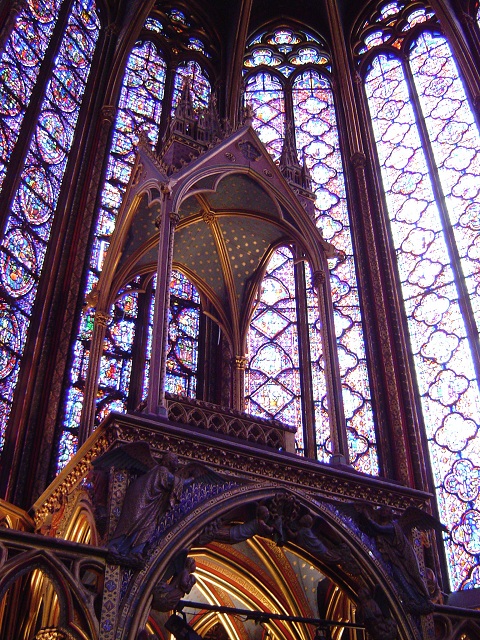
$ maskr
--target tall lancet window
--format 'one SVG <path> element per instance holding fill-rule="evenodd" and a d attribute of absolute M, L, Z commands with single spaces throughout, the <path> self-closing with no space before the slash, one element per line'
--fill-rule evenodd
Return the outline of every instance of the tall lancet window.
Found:
<path fill-rule="evenodd" d="M 307 166 L 310 172 L 316 197 L 316 221 L 325 239 L 333 243 L 339 252 L 339 257 L 331 261 L 330 272 L 345 416 L 351 462 L 357 470 L 372 474 L 378 473 L 377 449 L 357 283 L 343 169 L 336 118 L 332 81 L 330 57 L 321 38 L 306 31 L 283 27 L 261 33 L 250 41 L 244 63 L 245 84 L 245 100 L 253 109 L 255 130 L 276 161 L 281 159 L 286 133 L 286 123 L 293 123 L 293 130 L 287 133 L 293 137 L 297 153 L 296 162 Z M 313 292 L 308 304 L 313 387 L 315 414 L 317 458 L 326 461 L 331 451 L 328 421 L 328 408 L 320 334 L 315 309 Z"/>
<path fill-rule="evenodd" d="M 64 178 L 74 141 L 76 128 L 100 29 L 94 0 L 65 0 L 60 12 L 60 2 L 47 3 L 31 1 L 20 11 L 0 57 L 0 200 L 2 235 L 0 248 L 0 443 L 2 448 L 16 388 L 36 299 L 47 254 L 52 228 L 58 219 L 57 206 L 61 196 Z M 55 29 L 58 36 L 55 47 L 50 40 Z M 19 161 L 8 165 L 12 152 Z"/>
<path fill-rule="evenodd" d="M 480 446 L 478 436 L 480 414 L 478 330 L 480 322 L 480 227 L 479 223 L 480 137 L 478 128 L 449 45 L 429 7 L 390 1 L 379 8 L 373 19 L 360 30 L 356 51 L 371 117 L 372 133 L 376 142 L 392 244 L 396 254 L 400 286 L 410 339 L 410 349 L 415 368 L 417 388 L 423 412 L 423 421 L 428 442 L 440 516 L 451 532 L 446 547 L 453 589 L 480 587 L 480 511 L 478 507 L 480 468 Z"/>
<path fill-rule="evenodd" d="M 172 114 L 180 98 L 181 90 L 185 82 L 189 82 L 194 106 L 198 110 L 207 106 L 211 91 L 211 86 L 206 69 L 212 54 L 210 45 L 199 38 L 203 30 L 180 10 L 173 8 L 166 12 L 156 8 L 146 21 L 140 38 L 133 48 L 127 60 L 118 103 L 112 144 L 107 161 L 106 176 L 99 199 L 98 215 L 84 294 L 86 298 L 98 282 L 120 207 L 133 167 L 139 131 L 145 132 L 152 146 L 157 145 L 164 131 L 166 121 L 164 110 Z M 148 391 L 144 368 L 149 366 L 149 355 L 146 350 L 152 341 L 150 333 L 143 339 L 135 338 L 145 351 L 142 358 L 128 351 L 135 346 L 118 345 L 107 339 L 102 359 L 97 404 L 97 422 L 107 415 L 108 410 L 126 410 L 129 405 L 126 399 L 138 396 L 130 388 L 132 374 L 138 380 L 143 380 L 143 397 Z M 90 346 L 93 335 L 95 308 L 87 308 L 81 315 L 79 331 L 73 350 L 70 377 L 66 391 L 65 409 L 60 440 L 58 469 L 62 468 L 75 452 L 78 444 L 78 432 L 84 401 L 85 380 L 90 362 Z M 133 296 L 127 307 L 135 314 L 129 318 L 138 335 L 138 323 L 135 318 L 139 308 L 134 301 L 136 294 L 123 291 L 112 309 L 112 318 L 120 318 L 124 312 L 119 308 Z M 148 321 L 142 324 L 142 332 L 148 332 Z M 111 322 L 107 328 L 107 337 L 112 332 Z M 127 288 L 136 289 L 135 283 L 128 283 Z M 136 366 L 144 369 L 135 373 Z M 111 347 L 116 355 L 110 353 Z M 164 92 L 170 86 L 169 93 Z"/>
<path fill-rule="evenodd" d="M 283 247 L 276 250 L 270 259 L 261 286 L 248 337 L 249 364 L 246 373 L 246 398 L 248 411 L 261 417 L 279 420 L 286 424 L 297 427 L 296 446 L 298 450 L 303 451 L 303 444 L 298 333 L 294 267 L 292 253 L 289 248 Z"/>

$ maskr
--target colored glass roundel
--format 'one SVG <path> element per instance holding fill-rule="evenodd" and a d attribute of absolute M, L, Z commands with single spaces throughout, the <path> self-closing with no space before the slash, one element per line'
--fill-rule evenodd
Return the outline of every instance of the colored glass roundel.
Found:
<path fill-rule="evenodd" d="M 0 273 L 1 279 L 7 293 L 12 297 L 17 298 L 23 296 L 28 293 L 35 283 L 34 275 L 36 270 L 37 262 L 33 240 L 18 228 L 9 232 L 1 244 L 6 250 L 0 253 Z"/>

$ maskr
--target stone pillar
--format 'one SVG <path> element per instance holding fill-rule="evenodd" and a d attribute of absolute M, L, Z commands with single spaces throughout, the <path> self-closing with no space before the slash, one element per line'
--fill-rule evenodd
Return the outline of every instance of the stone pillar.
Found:
<path fill-rule="evenodd" d="M 90 348 L 89 363 L 84 392 L 84 405 L 79 430 L 79 446 L 81 446 L 94 430 L 94 425 L 96 409 L 96 398 L 100 368 L 101 358 L 103 351 L 103 346 L 107 325 L 112 317 L 105 311 L 97 310 L 94 317 L 94 328 Z"/>
<path fill-rule="evenodd" d="M 161 187 L 162 196 L 160 213 L 156 222 L 159 229 L 159 240 L 157 270 L 157 281 L 155 297 L 155 313 L 153 327 L 153 335 L 150 374 L 149 390 L 147 402 L 147 413 L 167 416 L 167 410 L 165 400 L 166 359 L 168 343 L 168 315 L 170 299 L 170 284 L 172 265 L 175 228 L 179 220 L 179 213 L 169 211 L 170 189 L 168 184 L 164 183 Z"/>
<path fill-rule="evenodd" d="M 331 464 L 348 464 L 349 458 L 345 416 L 344 416 L 341 381 L 334 323 L 332 297 L 329 279 L 323 270 L 313 272 L 313 285 L 318 297 L 318 304 L 322 330 L 322 344 L 324 356 L 329 420 L 330 424 L 330 435 L 334 449 L 331 460 Z"/>
<path fill-rule="evenodd" d="M 234 369 L 233 382 L 233 408 L 239 411 L 245 411 L 245 372 L 248 362 L 247 358 L 243 355 L 238 355 L 234 357 L 232 364 Z"/>

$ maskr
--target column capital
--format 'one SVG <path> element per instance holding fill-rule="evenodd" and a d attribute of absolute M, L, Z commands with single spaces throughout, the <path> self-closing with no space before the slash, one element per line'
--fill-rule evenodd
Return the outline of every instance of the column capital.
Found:
<path fill-rule="evenodd" d="M 106 327 L 108 323 L 111 319 L 111 315 L 104 311 L 97 310 L 94 317 L 95 319 L 95 323 L 99 325 L 100 326 Z"/>
<path fill-rule="evenodd" d="M 364 168 L 366 164 L 366 158 L 365 154 L 359 151 L 357 151 L 351 156 L 350 160 L 354 168 Z"/>
<path fill-rule="evenodd" d="M 325 282 L 326 278 L 325 272 L 322 270 L 318 270 L 313 273 L 312 278 L 313 285 L 315 290 L 319 291 Z"/>
<path fill-rule="evenodd" d="M 234 358 L 234 364 L 237 370 L 245 370 L 247 367 L 248 363 L 248 359 L 246 356 L 240 355 L 236 355 Z"/>
<path fill-rule="evenodd" d="M 100 112 L 103 122 L 107 123 L 108 124 L 112 124 L 116 114 L 116 107 L 113 105 L 103 105 Z"/>

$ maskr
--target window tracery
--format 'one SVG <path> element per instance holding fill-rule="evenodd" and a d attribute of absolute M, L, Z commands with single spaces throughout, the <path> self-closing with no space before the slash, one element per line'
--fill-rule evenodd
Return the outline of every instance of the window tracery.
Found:
<path fill-rule="evenodd" d="M 1 366 L 0 401 L 0 447 L 4 444 L 5 430 L 17 382 L 35 300 L 62 185 L 100 28 L 94 0 L 76 0 L 71 5 L 59 49 L 47 51 L 59 4 L 29 3 L 21 13 L 8 40 L 0 62 L 4 105 L 10 104 L 10 116 L 3 120 L 2 132 L 5 143 L 2 163 L 7 162 L 19 135 L 26 109 L 34 88 L 41 96 L 38 114 L 27 147 L 23 152 L 23 167 L 18 185 L 12 195 L 4 194 L 7 212 L 0 252 L 0 275 L 2 294 L 0 309 Z M 49 54 L 50 80 L 43 90 L 35 85 L 42 59 Z M 2 169 L 1 180 L 7 174 Z"/>
<path fill-rule="evenodd" d="M 276 250 L 270 259 L 262 282 L 257 304 L 252 318 L 248 335 L 248 346 L 249 362 L 246 372 L 246 404 L 248 412 L 265 418 L 276 419 L 297 428 L 296 439 L 296 446 L 299 451 L 303 451 L 300 375 L 296 301 L 295 296 L 295 281 L 292 252 L 287 246 Z"/>
<path fill-rule="evenodd" d="M 374 474 L 378 473 L 378 465 L 375 433 L 353 252 L 353 247 L 331 81 L 331 59 L 321 39 L 306 31 L 282 27 L 261 34 L 250 41 L 244 60 L 244 71 L 246 79 L 245 100 L 253 109 L 255 129 L 275 160 L 279 161 L 282 153 L 286 122 L 293 122 L 298 162 L 305 163 L 311 174 L 316 200 L 316 221 L 324 237 L 339 249 L 339 256 L 330 266 L 343 394 L 351 460 L 357 469 Z M 326 427 L 327 402 L 321 360 L 316 354 L 312 359 L 317 429 L 317 456 L 326 461 L 331 453 Z M 320 334 L 312 315 L 310 324 L 311 344 L 320 344 Z"/>
<path fill-rule="evenodd" d="M 480 416 L 479 365 L 472 329 L 479 321 L 478 273 L 479 269 L 477 246 L 480 241 L 478 186 L 480 174 L 480 135 L 451 51 L 428 5 L 411 7 L 408 3 L 397 2 L 382 6 L 376 20 L 383 26 L 377 39 L 368 21 L 360 33 L 356 53 L 363 77 L 382 178 L 392 243 L 395 249 L 399 277 L 433 472 L 440 515 L 451 531 L 451 539 L 445 542 L 454 589 L 479 587 L 480 549 L 477 544 L 480 528 L 480 514 L 476 506 L 478 487 L 471 481 L 480 465 L 480 449 L 477 436 Z"/>

